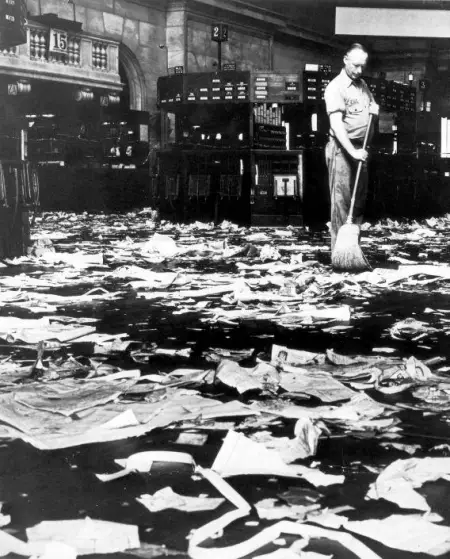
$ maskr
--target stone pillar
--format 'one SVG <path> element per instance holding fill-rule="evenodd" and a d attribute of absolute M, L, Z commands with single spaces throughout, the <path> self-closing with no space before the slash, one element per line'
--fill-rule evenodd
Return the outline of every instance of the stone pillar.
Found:
<path fill-rule="evenodd" d="M 187 36 L 186 13 L 184 2 L 178 2 L 172 4 L 168 9 L 166 23 L 166 37 L 167 59 L 167 66 L 170 67 L 181 65 L 186 67 L 186 40 Z"/>
<path fill-rule="evenodd" d="M 108 47 L 108 71 L 110 72 L 119 73 L 119 49 L 118 45 L 111 45 L 111 43 Z"/>

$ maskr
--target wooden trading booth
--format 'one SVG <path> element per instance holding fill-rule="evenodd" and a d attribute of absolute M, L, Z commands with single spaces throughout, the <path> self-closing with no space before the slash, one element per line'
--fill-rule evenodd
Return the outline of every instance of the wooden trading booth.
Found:
<path fill-rule="evenodd" d="M 163 77 L 158 80 L 158 101 L 161 112 L 162 146 L 152 174 L 153 194 L 163 214 L 182 221 L 200 219 L 218 222 L 227 219 L 243 223 L 267 225 L 298 225 L 302 223 L 303 174 L 303 149 L 296 146 L 290 124 L 286 119 L 288 105 L 299 103 L 301 83 L 298 74 L 225 70 L 221 72 L 186 74 Z"/>
<path fill-rule="evenodd" d="M 308 64 L 301 73 L 259 72 L 228 70 L 210 73 L 178 74 L 159 78 L 158 83 L 158 101 L 161 113 L 162 145 L 151 171 L 151 188 L 153 200 L 164 216 L 183 221 L 200 219 L 218 222 L 225 219 L 256 225 L 312 225 L 325 223 L 329 217 L 329 192 L 324 150 L 328 138 L 329 122 L 323 98 L 326 86 L 335 75 L 329 65 Z M 417 91 L 410 85 L 368 76 L 366 80 L 381 108 L 381 115 L 372 151 L 371 186 L 367 216 L 375 218 L 415 204 L 418 211 L 423 205 L 423 195 L 428 186 L 417 187 L 414 200 L 408 185 L 414 180 L 417 162 L 426 168 L 435 165 L 431 154 L 418 150 Z M 401 169 L 403 177 L 399 185 L 397 169 Z M 386 210 L 385 197 L 394 203 Z"/>
<path fill-rule="evenodd" d="M 0 258 L 8 258 L 26 254 L 30 240 L 29 211 L 39 203 L 39 183 L 36 171 L 27 159 L 27 123 L 24 119 L 10 111 L 10 105 L 3 99 L 0 110 Z M 25 24 L 26 10 L 26 3 L 21 0 L 0 0 L 0 49 L 4 52 L 14 51 L 18 45 L 25 43 L 27 37 Z M 13 94 L 20 88 L 26 88 L 25 84 L 12 80 L 6 85 Z"/>

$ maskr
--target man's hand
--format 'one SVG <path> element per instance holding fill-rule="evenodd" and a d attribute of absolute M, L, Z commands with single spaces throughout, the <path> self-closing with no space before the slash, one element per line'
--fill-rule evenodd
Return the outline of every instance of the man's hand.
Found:
<path fill-rule="evenodd" d="M 355 160 L 365 162 L 368 158 L 368 154 L 367 150 L 363 149 L 354 149 L 350 154 Z"/>

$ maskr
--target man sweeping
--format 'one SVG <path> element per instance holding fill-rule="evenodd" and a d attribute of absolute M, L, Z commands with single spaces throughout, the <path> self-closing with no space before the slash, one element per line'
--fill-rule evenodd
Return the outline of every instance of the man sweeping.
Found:
<path fill-rule="evenodd" d="M 366 201 L 368 184 L 367 167 L 368 152 L 363 146 L 371 115 L 378 115 L 379 109 L 368 86 L 361 76 L 368 60 L 368 53 L 360 43 L 353 43 L 344 55 L 344 67 L 338 76 L 331 81 L 325 91 L 326 108 L 330 121 L 330 134 L 325 153 L 328 170 L 331 201 L 331 249 L 334 253 L 338 233 L 349 217 L 353 188 L 357 187 L 351 219 L 355 224 L 361 224 Z M 358 176 L 358 184 L 354 185 L 356 176 Z"/>

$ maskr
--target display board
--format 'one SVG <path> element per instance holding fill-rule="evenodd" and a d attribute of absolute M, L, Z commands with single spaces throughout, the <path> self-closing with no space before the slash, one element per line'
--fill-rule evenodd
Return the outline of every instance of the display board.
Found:
<path fill-rule="evenodd" d="M 171 106 L 181 103 L 193 104 L 198 103 L 217 103 L 232 102 L 237 103 L 244 102 L 248 102 L 250 98 L 249 94 L 250 72 L 244 71 L 231 71 L 199 73 L 192 73 L 181 75 L 166 76 L 158 78 L 158 104 L 161 106 Z"/>
<path fill-rule="evenodd" d="M 414 87 L 394 81 L 388 81 L 380 78 L 370 77 L 363 77 L 372 92 L 377 103 L 385 110 L 395 112 L 407 112 L 414 113 L 416 110 L 416 99 L 417 93 Z"/>
<path fill-rule="evenodd" d="M 185 93 L 185 98 L 187 103 L 245 102 L 249 100 L 249 83 L 250 73 L 245 71 L 223 71 L 225 72 L 207 73 L 192 73 L 184 75 Z"/>
<path fill-rule="evenodd" d="M 27 42 L 27 34 L 25 26 L 26 21 L 27 9 L 25 0 L 0 0 L 0 48 L 3 49 L 13 47 Z"/>
<path fill-rule="evenodd" d="M 301 78 L 300 74 L 296 73 L 268 72 L 254 72 L 252 75 L 252 101 L 264 103 L 298 103 L 302 101 L 302 95 Z"/>
<path fill-rule="evenodd" d="M 324 97 L 325 88 L 336 75 L 330 72 L 312 71 L 303 71 L 303 96 L 304 102 L 314 104 L 323 101 Z"/>
<path fill-rule="evenodd" d="M 170 75 L 170 76 L 159 77 L 157 84 L 157 101 L 160 106 L 163 106 L 181 104 L 184 100 L 184 75 Z"/>
<path fill-rule="evenodd" d="M 302 74 L 296 73 L 262 71 L 254 72 L 233 70 L 227 71 L 185 74 L 165 76 L 158 79 L 158 102 L 160 106 L 174 106 L 181 103 L 192 104 L 215 103 L 239 103 L 243 102 L 293 104 L 302 102 L 311 105 L 323 103 L 325 88 L 336 75 L 323 67 L 318 67 L 318 71 L 306 70 Z M 416 112 L 416 89 L 408 85 L 379 78 L 364 77 L 375 98 L 382 108 L 392 111 Z"/>
<path fill-rule="evenodd" d="M 416 90 L 410 86 L 392 81 L 393 82 L 388 82 L 386 108 L 396 111 L 412 112 L 416 112 Z"/>
<path fill-rule="evenodd" d="M 416 112 L 416 89 L 406 84 L 379 78 L 365 76 L 364 79 L 372 92 L 377 103 L 384 109 L 395 112 Z M 327 85 L 337 75 L 333 73 L 317 71 L 304 71 L 303 76 L 303 94 L 304 102 L 312 104 L 319 103 L 324 100 L 324 93 Z"/>
<path fill-rule="evenodd" d="M 365 75 L 364 79 L 372 93 L 377 103 L 383 108 L 386 106 L 387 98 L 387 93 L 388 81 L 384 79 L 377 78 L 366 76 Z"/>

